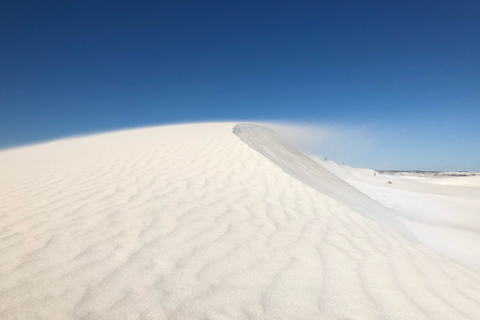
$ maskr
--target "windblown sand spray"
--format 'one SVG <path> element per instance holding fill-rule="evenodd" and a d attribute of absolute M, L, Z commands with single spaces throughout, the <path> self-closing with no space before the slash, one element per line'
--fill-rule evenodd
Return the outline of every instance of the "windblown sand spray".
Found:
<path fill-rule="evenodd" d="M 339 178 L 316 162 L 289 144 L 278 136 L 273 130 L 260 125 L 250 124 L 238 124 L 234 127 L 233 131 L 239 138 L 251 147 L 261 153 L 287 173 L 313 188 L 324 194 L 329 196 L 353 210 L 374 221 L 399 233 L 408 239 L 414 240 L 415 238 L 396 216 L 400 213 L 385 207 Z"/>

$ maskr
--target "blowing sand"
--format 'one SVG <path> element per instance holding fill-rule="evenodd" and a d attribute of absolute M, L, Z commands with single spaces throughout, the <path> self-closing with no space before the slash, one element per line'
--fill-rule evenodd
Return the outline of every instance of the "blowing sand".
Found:
<path fill-rule="evenodd" d="M 480 276 L 476 267 L 479 257 L 465 249 L 455 262 L 425 241 L 432 238 L 411 226 L 441 220 L 447 228 L 456 223 L 462 226 L 474 216 L 479 186 L 465 186 L 472 194 L 455 199 L 472 210 L 458 223 L 443 209 L 441 218 L 432 217 L 435 211 L 425 211 L 402 198 L 398 192 L 409 192 L 404 199 L 423 192 L 419 184 L 398 176 L 388 191 L 369 178 L 370 172 L 313 161 L 263 127 L 231 123 L 207 123 L 169 126 L 123 131 L 59 141 L 0 152 L 0 319 L 478 319 L 480 314 Z M 426 189 L 456 187 L 444 183 L 428 184 L 423 180 Z M 421 231 L 439 234 L 434 223 Z M 475 242 L 477 229 L 473 227 L 469 232 Z M 422 221 L 412 222 L 414 216 L 422 214 Z M 453 242 L 467 237 L 462 233 Z"/>

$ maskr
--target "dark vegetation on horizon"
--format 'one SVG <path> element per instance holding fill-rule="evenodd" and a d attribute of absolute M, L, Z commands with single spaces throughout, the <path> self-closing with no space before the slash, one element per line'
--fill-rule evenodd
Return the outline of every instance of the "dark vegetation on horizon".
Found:
<path fill-rule="evenodd" d="M 408 175 L 415 176 L 439 176 L 443 177 L 448 176 L 457 177 L 476 176 L 480 176 L 480 173 L 471 172 L 465 171 L 432 171 L 410 170 L 376 170 L 374 171 L 380 174 L 387 174 L 404 176 Z"/>

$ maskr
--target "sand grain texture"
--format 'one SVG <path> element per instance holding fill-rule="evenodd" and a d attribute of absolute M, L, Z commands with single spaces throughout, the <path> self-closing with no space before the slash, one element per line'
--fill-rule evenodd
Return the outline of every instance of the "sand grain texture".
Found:
<path fill-rule="evenodd" d="M 327 192 L 311 182 L 302 180 L 302 163 L 287 162 L 297 176 L 243 141 L 233 131 L 235 123 L 167 126 L 132 130 L 64 140 L 0 152 L 0 319 L 478 319 L 480 314 L 480 274 L 409 240 L 396 231 L 397 218 L 379 217 L 381 209 L 374 201 L 364 199 L 357 213 L 353 199 L 344 200 L 338 190 Z M 242 139 L 266 139 L 256 128 Z M 372 204 L 376 207 L 369 217 L 367 210 Z M 236 127 L 242 134 L 246 128 Z"/>

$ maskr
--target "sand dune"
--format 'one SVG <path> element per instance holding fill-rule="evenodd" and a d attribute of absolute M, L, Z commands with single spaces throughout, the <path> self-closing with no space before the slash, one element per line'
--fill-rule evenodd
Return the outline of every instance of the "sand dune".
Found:
<path fill-rule="evenodd" d="M 337 170 L 320 165 L 285 143 L 272 132 L 261 127 L 228 123 L 204 123 L 138 129 L 64 140 L 0 152 L 0 319 L 478 319 L 480 314 L 480 274 L 412 240 L 419 240 L 416 233 L 398 215 L 399 208 L 382 201 L 379 189 L 369 195 L 367 185 L 350 181 Z"/>

